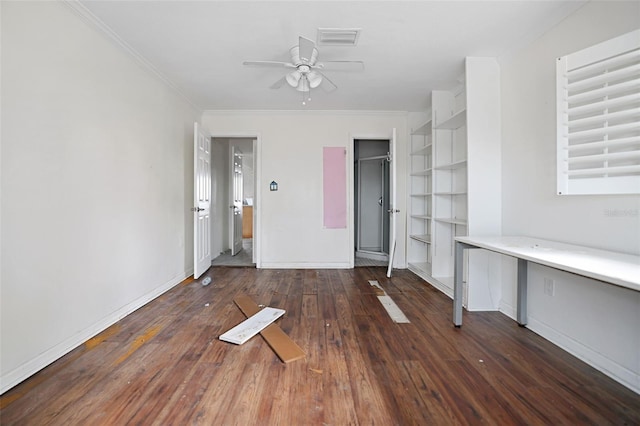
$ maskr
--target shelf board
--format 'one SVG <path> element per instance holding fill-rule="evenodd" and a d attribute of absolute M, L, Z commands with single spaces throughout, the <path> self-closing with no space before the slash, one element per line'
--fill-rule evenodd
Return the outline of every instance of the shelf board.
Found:
<path fill-rule="evenodd" d="M 466 121 L 466 108 L 453 114 L 452 116 L 436 126 L 434 127 L 437 129 L 441 129 L 454 130 L 459 128 L 464 125 L 465 125 Z"/>
<path fill-rule="evenodd" d="M 427 197 L 432 195 L 431 191 L 426 193 L 422 193 L 410 194 L 411 197 Z"/>
<path fill-rule="evenodd" d="M 429 235 L 410 235 L 410 238 L 424 243 L 431 244 L 431 236 Z"/>
<path fill-rule="evenodd" d="M 465 195 L 468 193 L 465 191 L 457 191 L 453 192 L 435 192 L 434 195 L 449 196 L 461 195 Z"/>
<path fill-rule="evenodd" d="M 431 132 L 432 124 L 431 120 L 429 120 L 416 129 L 412 131 L 411 135 L 426 135 L 430 133 Z"/>
<path fill-rule="evenodd" d="M 432 219 L 432 217 L 428 215 L 423 215 L 418 214 L 414 215 L 411 215 L 411 218 L 427 220 Z"/>
<path fill-rule="evenodd" d="M 466 167 L 467 163 L 467 162 L 466 158 L 465 160 L 461 160 L 454 162 L 435 166 L 434 168 L 437 170 L 451 170 L 458 169 Z"/>
<path fill-rule="evenodd" d="M 466 226 L 467 224 L 467 220 L 463 219 L 451 218 L 435 218 L 434 220 L 438 222 L 445 223 L 447 223 L 457 225 L 461 225 Z"/>
<path fill-rule="evenodd" d="M 412 156 L 424 155 L 430 151 L 432 147 L 432 143 L 430 143 L 418 148 L 412 152 L 411 153 Z"/>
<path fill-rule="evenodd" d="M 426 176 L 431 174 L 432 172 L 432 168 L 429 168 L 421 171 L 417 171 L 410 174 L 412 176 Z"/>

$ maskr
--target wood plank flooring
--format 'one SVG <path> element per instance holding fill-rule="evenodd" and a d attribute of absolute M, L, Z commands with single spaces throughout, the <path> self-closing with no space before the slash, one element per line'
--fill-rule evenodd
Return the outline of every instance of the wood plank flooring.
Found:
<path fill-rule="evenodd" d="M 451 323 L 452 301 L 408 271 L 396 271 L 391 279 L 385 277 L 386 268 L 358 268 L 350 270 L 258 270 L 251 268 L 218 267 L 207 272 L 214 281 L 205 288 L 195 281 L 185 281 L 0 397 L 0 424 L 5 425 L 101 425 L 124 424 L 177 425 L 320 425 L 579 424 L 640 424 L 640 396 L 629 390 L 499 313 L 464 313 L 464 326 L 457 330 Z M 219 341 L 217 336 L 246 319 L 232 299 L 242 293 L 250 295 L 255 302 L 288 311 L 277 323 L 307 353 L 307 358 L 284 365 L 259 335 L 240 346 Z M 377 280 L 412 323 L 396 325 L 385 312 L 368 280 Z"/>

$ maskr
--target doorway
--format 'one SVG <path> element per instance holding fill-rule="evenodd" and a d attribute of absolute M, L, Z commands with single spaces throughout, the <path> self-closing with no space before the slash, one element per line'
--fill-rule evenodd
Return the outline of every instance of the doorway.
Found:
<path fill-rule="evenodd" d="M 212 147 L 212 197 L 213 211 L 212 244 L 213 248 L 212 252 L 215 257 L 212 262 L 212 266 L 233 266 L 256 267 L 256 253 L 255 249 L 257 237 L 254 233 L 254 214 L 256 201 L 255 192 L 256 185 L 255 160 L 256 138 L 226 137 L 214 137 Z"/>
<path fill-rule="evenodd" d="M 390 199 L 390 164 L 389 153 L 390 147 L 389 140 L 376 140 L 354 139 L 354 180 L 355 266 L 386 266 L 389 259 Z"/>

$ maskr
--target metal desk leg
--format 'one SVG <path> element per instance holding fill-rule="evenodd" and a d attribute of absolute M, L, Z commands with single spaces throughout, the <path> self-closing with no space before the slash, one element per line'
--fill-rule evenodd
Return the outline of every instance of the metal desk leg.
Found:
<path fill-rule="evenodd" d="M 453 314 L 453 322 L 456 327 L 460 327 L 462 324 L 462 304 L 463 282 L 462 283 L 463 275 L 463 253 L 465 248 L 470 247 L 466 244 L 456 241 L 455 244 L 454 273 L 454 291 Z"/>
<path fill-rule="evenodd" d="M 527 277 L 528 261 L 523 259 L 518 259 L 517 268 L 517 321 L 519 325 L 524 326 L 527 324 Z"/>

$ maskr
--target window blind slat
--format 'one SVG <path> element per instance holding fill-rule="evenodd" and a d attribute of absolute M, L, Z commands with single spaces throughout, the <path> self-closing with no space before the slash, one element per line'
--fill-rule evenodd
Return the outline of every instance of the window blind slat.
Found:
<path fill-rule="evenodd" d="M 569 120 L 568 124 L 570 128 L 573 127 L 582 127 L 588 125 L 594 125 L 601 124 L 608 121 L 617 120 L 628 120 L 640 117 L 640 107 L 637 107 L 611 113 L 606 113 L 580 119 L 573 120 Z"/>
<path fill-rule="evenodd" d="M 571 132 L 567 135 L 570 141 L 600 136 L 625 132 L 640 131 L 640 122 L 633 122 L 631 123 L 627 123 L 605 127 L 586 130 Z"/>
<path fill-rule="evenodd" d="M 583 92 L 573 95 L 569 95 L 567 100 L 570 105 L 587 102 L 587 101 L 600 98 L 614 94 L 624 92 L 631 92 L 640 89 L 640 75 L 639 78 L 610 85 L 594 90 Z"/>
<path fill-rule="evenodd" d="M 574 157 L 570 157 L 568 160 L 568 164 L 572 165 L 588 163 L 611 161 L 626 160 L 636 160 L 640 159 L 640 151 L 636 152 L 621 152 L 601 154 L 591 155 L 586 155 Z"/>
<path fill-rule="evenodd" d="M 614 68 L 621 64 L 632 63 L 640 59 L 640 49 L 637 48 L 629 51 L 628 52 L 613 56 L 599 61 L 595 61 L 588 65 L 572 69 L 570 68 L 566 73 L 567 78 L 570 80 L 580 79 L 587 75 L 598 74 L 603 72 L 607 69 Z"/>
<path fill-rule="evenodd" d="M 632 137 L 604 140 L 567 146 L 566 149 L 570 152 L 585 150 L 590 150 L 608 147 L 609 148 L 617 148 L 628 147 L 638 145 L 638 150 L 640 150 L 640 136 L 634 136 Z"/>
<path fill-rule="evenodd" d="M 640 173 L 640 165 L 633 165 L 631 166 L 607 167 L 587 169 L 570 170 L 565 173 L 571 176 L 575 177 L 580 176 L 590 176 L 607 174 L 612 175 L 622 175 L 620 174 L 628 175 L 636 173 Z"/>
<path fill-rule="evenodd" d="M 640 74 L 640 64 L 629 64 L 631 65 L 614 71 L 608 72 L 573 82 L 568 83 L 568 87 L 569 91 L 581 91 L 591 87 L 604 84 L 613 81 L 628 78 L 637 78 Z"/>
<path fill-rule="evenodd" d="M 573 108 L 568 112 L 569 116 L 578 116 L 604 110 L 604 109 L 620 107 L 624 105 L 632 105 L 640 103 L 640 93 L 631 93 L 633 94 L 626 95 L 591 103 Z"/>

